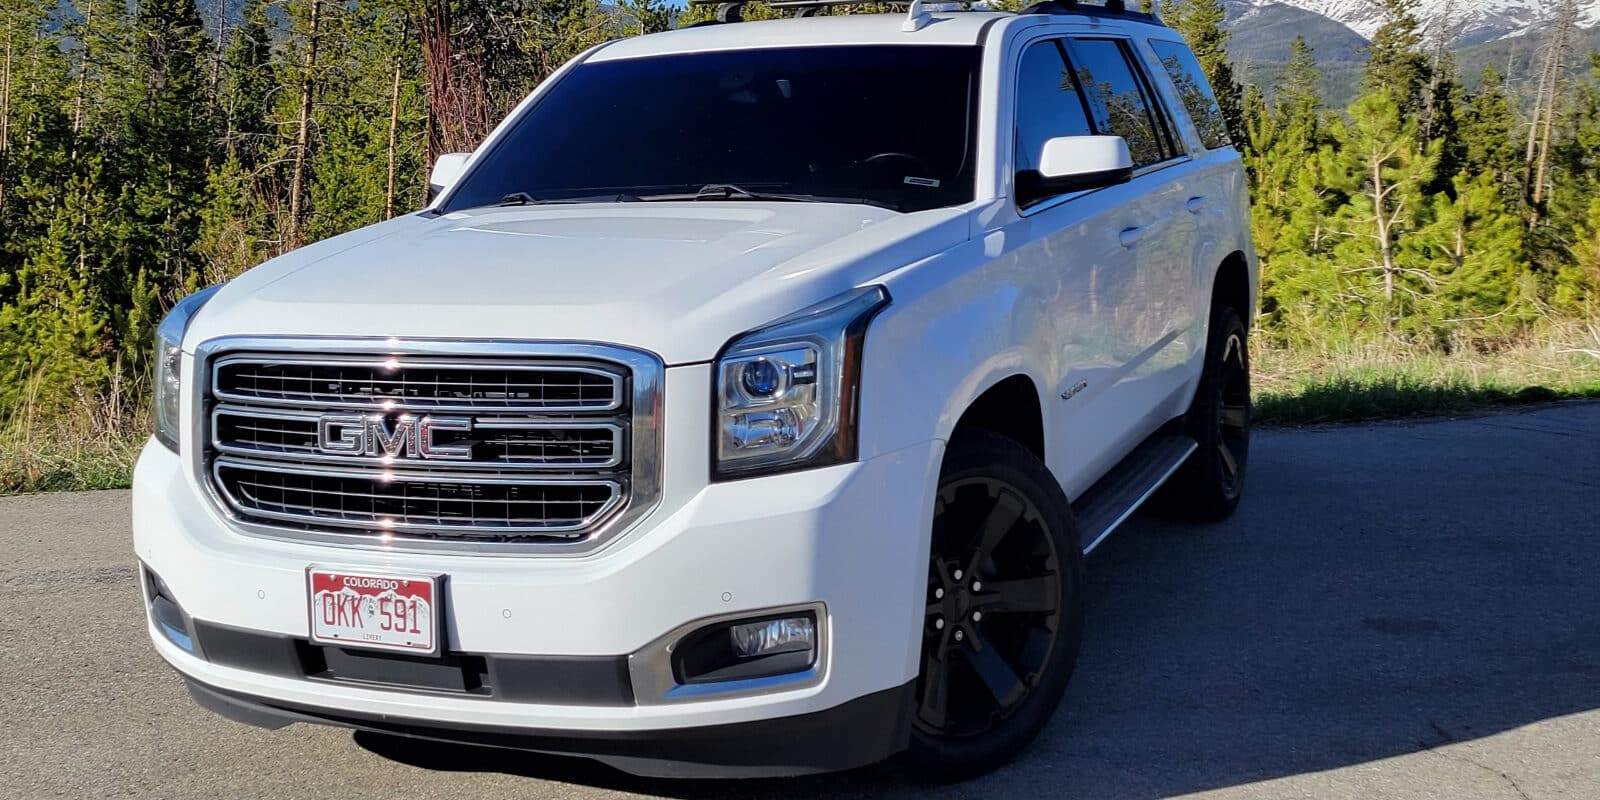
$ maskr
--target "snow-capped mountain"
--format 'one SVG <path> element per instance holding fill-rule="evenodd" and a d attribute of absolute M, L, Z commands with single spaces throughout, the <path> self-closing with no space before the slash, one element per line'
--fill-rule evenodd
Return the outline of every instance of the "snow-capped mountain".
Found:
<path fill-rule="evenodd" d="M 1457 45 L 1470 45 L 1518 35 L 1550 23 L 1564 0 L 1421 0 L 1417 15 L 1425 30 Z M 1373 0 L 1233 0 L 1232 4 L 1246 6 L 1286 5 L 1314 13 L 1344 25 L 1364 37 L 1370 38 L 1382 22 L 1382 8 Z M 1579 26 L 1585 28 L 1600 26 L 1600 0 L 1576 0 Z"/>

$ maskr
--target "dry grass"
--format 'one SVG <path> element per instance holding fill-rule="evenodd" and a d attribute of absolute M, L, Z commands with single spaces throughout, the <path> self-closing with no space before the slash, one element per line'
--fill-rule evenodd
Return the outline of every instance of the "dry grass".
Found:
<path fill-rule="evenodd" d="M 114 386 L 108 397 L 78 397 L 75 403 L 47 408 L 37 401 L 43 387 L 31 386 L 21 407 L 0 415 L 0 495 L 32 492 L 127 488 L 133 464 L 150 431 L 148 413 L 126 407 L 119 399 L 125 394 Z"/>
<path fill-rule="evenodd" d="M 1459 347 L 1448 353 L 1410 350 L 1395 344 L 1382 343 L 1317 351 L 1254 348 L 1255 421 L 1265 425 L 1287 425 L 1453 413 L 1488 407 L 1600 397 L 1600 324 L 1583 320 L 1548 324 L 1522 341 L 1506 343 L 1489 353 L 1474 347 Z"/>

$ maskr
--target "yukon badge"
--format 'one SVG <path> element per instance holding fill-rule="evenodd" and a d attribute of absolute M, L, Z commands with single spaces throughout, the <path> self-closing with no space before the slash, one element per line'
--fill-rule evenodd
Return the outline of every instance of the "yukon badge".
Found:
<path fill-rule="evenodd" d="M 439 444 L 435 442 L 436 432 L 443 431 L 466 433 L 472 430 L 472 419 L 468 417 L 415 416 L 406 414 L 391 419 L 381 414 L 325 414 L 318 419 L 318 447 L 322 452 L 335 455 L 383 457 L 388 459 L 435 460 L 471 460 L 471 443 Z"/>

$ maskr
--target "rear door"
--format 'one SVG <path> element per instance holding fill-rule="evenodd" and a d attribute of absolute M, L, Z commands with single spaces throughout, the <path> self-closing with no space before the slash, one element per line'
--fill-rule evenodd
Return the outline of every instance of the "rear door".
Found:
<path fill-rule="evenodd" d="M 1181 121 L 1186 117 L 1189 124 L 1181 126 L 1193 156 L 1185 177 L 1185 207 L 1195 226 L 1194 242 L 1189 249 L 1190 284 L 1187 295 L 1193 328 L 1190 375 L 1199 375 L 1209 314 L 1210 292 L 1214 273 L 1231 247 L 1238 210 L 1234 206 L 1246 191 L 1237 153 L 1230 141 L 1226 121 L 1202 68 L 1188 46 L 1179 40 L 1150 38 L 1148 45 L 1158 67 L 1151 70 L 1175 117 Z"/>
<path fill-rule="evenodd" d="M 1187 212 L 1189 147 L 1173 123 L 1132 39 L 1105 36 L 1074 36 L 1066 39 L 1067 55 L 1087 98 L 1096 133 L 1123 136 L 1133 156 L 1138 197 L 1130 204 L 1130 226 L 1118 231 L 1127 262 L 1120 279 L 1131 284 L 1125 295 L 1137 320 L 1130 354 L 1121 377 L 1120 401 L 1140 413 L 1126 446 L 1130 448 L 1171 417 L 1176 396 L 1185 391 L 1185 366 L 1190 348 L 1192 257 L 1196 232 L 1194 216 Z"/>

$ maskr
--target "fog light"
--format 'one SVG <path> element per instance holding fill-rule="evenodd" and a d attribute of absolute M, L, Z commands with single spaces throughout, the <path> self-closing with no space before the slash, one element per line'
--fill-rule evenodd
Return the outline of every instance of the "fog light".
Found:
<path fill-rule="evenodd" d="M 751 658 L 795 652 L 809 652 L 815 645 L 815 629 L 811 617 L 792 617 L 731 626 L 729 630 L 735 654 L 738 658 Z"/>
<path fill-rule="evenodd" d="M 682 638 L 672 649 L 673 676 L 678 684 L 711 684 L 805 673 L 817 663 L 823 643 L 823 633 L 817 612 L 809 610 L 786 610 L 764 616 L 755 616 L 711 623 Z"/>

